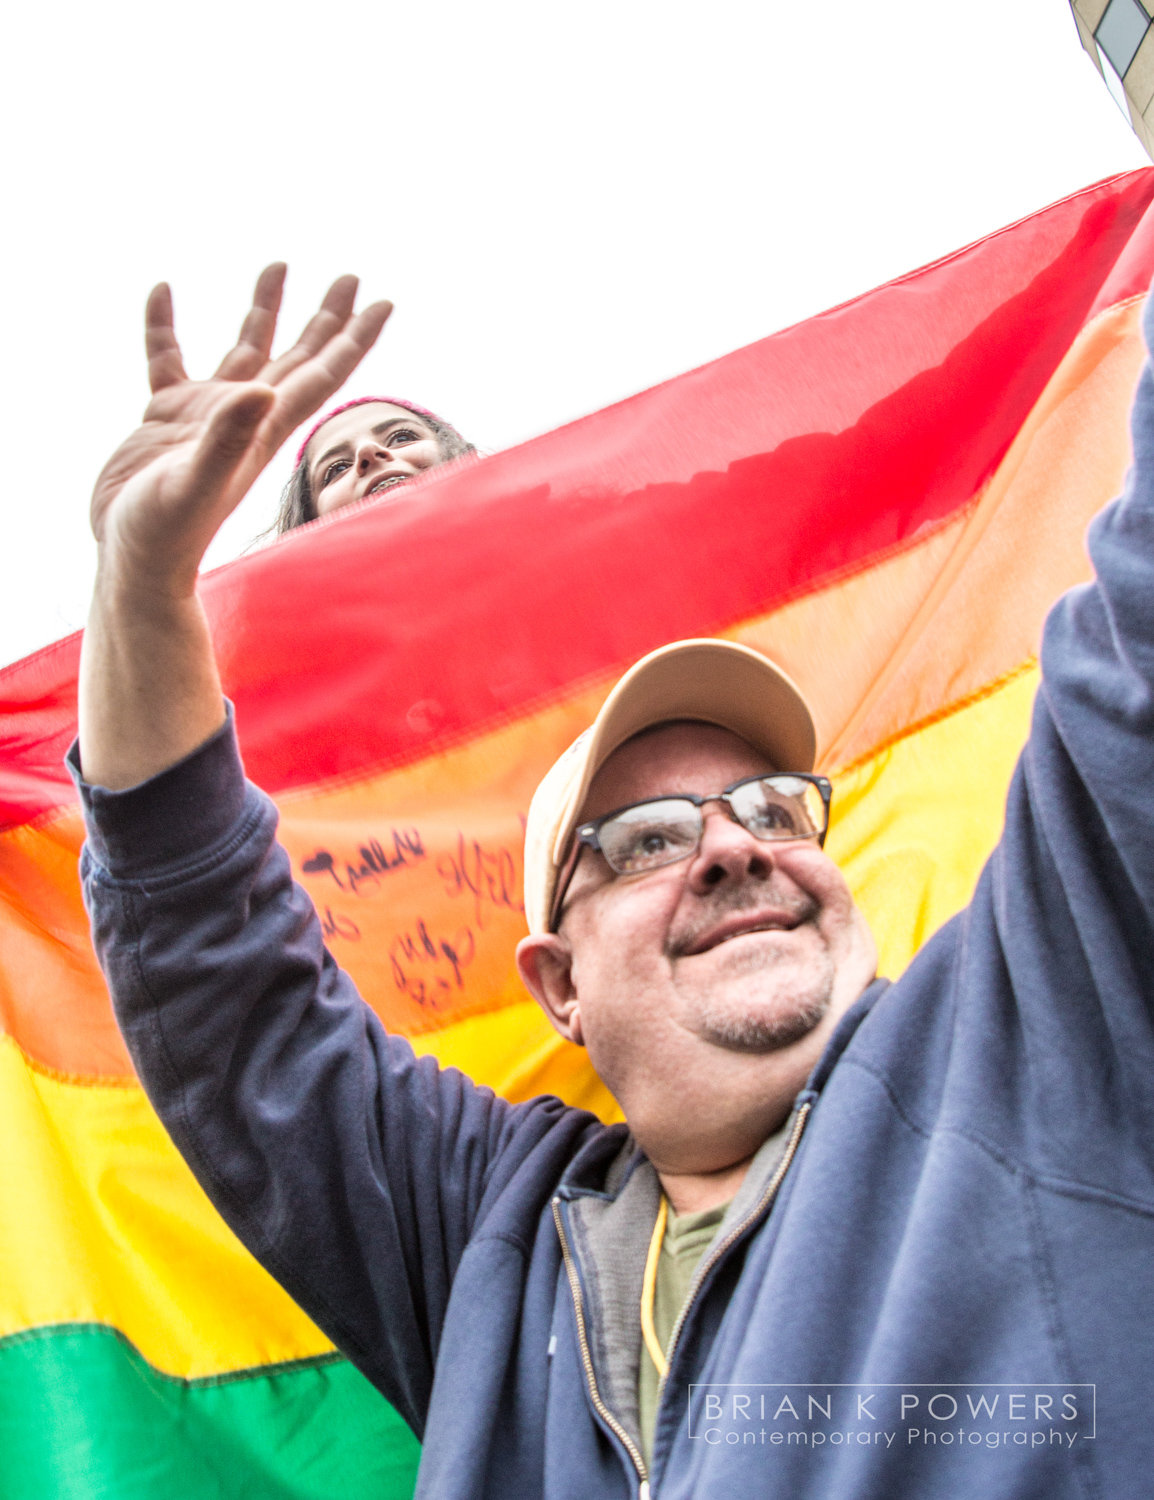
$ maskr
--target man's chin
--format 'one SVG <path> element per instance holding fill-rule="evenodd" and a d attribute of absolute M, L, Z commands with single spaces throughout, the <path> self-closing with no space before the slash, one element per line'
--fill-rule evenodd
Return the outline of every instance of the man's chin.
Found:
<path fill-rule="evenodd" d="M 799 1042 L 814 1030 L 825 1016 L 828 1006 L 828 1002 L 795 1005 L 757 1012 L 717 1011 L 700 1014 L 692 1028 L 702 1040 L 726 1050 L 754 1054 L 765 1054 L 783 1050 Z"/>
<path fill-rule="evenodd" d="M 696 983 L 684 990 L 684 1024 L 703 1040 L 728 1050 L 755 1053 L 777 1052 L 800 1041 L 818 1026 L 830 1008 L 835 970 L 826 955 L 809 954 L 804 961 L 790 961 L 792 955 L 758 953 L 751 944 L 729 955 L 713 949 L 723 961 L 715 974 L 694 976 L 706 983 Z"/>

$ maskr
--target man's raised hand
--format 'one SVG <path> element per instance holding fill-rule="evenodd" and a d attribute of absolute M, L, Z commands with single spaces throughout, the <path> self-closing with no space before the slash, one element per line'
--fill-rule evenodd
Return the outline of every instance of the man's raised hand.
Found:
<path fill-rule="evenodd" d="M 146 345 L 152 396 L 141 427 L 118 449 L 99 476 L 92 500 L 92 526 L 100 547 L 102 572 L 111 569 L 114 588 L 191 595 L 199 565 L 209 541 L 287 437 L 341 386 L 375 342 L 392 308 L 381 301 L 353 315 L 357 278 L 345 275 L 335 282 L 294 346 L 274 361 L 270 358 L 286 267 L 275 263 L 261 274 L 236 346 L 227 354 L 211 380 L 196 382 L 187 377 L 174 331 L 171 293 L 163 283 L 149 295 L 146 317 Z"/>
<path fill-rule="evenodd" d="M 152 397 L 142 425 L 115 453 L 96 482 L 91 519 L 99 548 L 97 579 L 81 656 L 79 720 L 81 762 L 86 779 L 113 789 L 127 788 L 171 766 L 209 738 L 223 723 L 224 711 L 209 627 L 195 590 L 198 567 L 211 538 L 289 434 L 342 385 L 377 339 L 392 306 L 382 301 L 353 316 L 357 278 L 338 278 L 292 349 L 273 361 L 270 354 L 286 269 L 278 263 L 263 271 L 237 344 L 207 382 L 188 379 L 174 335 L 170 289 L 159 285 L 148 300 L 146 339 Z"/>

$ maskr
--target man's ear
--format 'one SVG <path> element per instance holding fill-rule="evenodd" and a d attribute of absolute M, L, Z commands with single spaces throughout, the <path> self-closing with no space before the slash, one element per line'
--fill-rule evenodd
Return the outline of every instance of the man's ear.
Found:
<path fill-rule="evenodd" d="M 521 940 L 517 947 L 516 956 L 518 971 L 523 983 L 541 1006 L 557 1031 L 565 1038 L 579 1045 L 584 1045 L 578 997 L 572 974 L 573 957 L 569 942 L 561 935 L 549 933 L 529 936 Z"/>

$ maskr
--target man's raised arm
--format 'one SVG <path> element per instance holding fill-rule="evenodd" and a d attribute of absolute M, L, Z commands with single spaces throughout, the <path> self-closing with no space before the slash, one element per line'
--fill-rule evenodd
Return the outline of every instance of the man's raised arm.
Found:
<path fill-rule="evenodd" d="M 1095 583 L 1071 590 L 1052 611 L 1044 631 L 1039 712 L 1023 764 L 1027 781 L 1035 790 L 1035 815 L 1047 838 L 1046 856 L 1068 900 L 1077 905 L 1092 887 L 1105 893 L 1112 914 L 1133 941 L 1142 943 L 1125 910 L 1136 894 L 1147 922 L 1154 919 L 1154 603 L 1154 366 L 1148 353 L 1132 409 L 1131 424 L 1134 457 L 1123 495 L 1095 518 L 1088 531 L 1088 549 L 1097 574 Z M 1154 344 L 1154 297 L 1146 300 L 1142 327 L 1149 350 Z M 1149 974 L 1148 950 L 1138 972 Z"/>
<path fill-rule="evenodd" d="M 248 1248 L 421 1432 L 452 1277 L 483 1207 L 529 1155 L 546 1195 L 590 1117 L 548 1100 L 514 1108 L 386 1032 L 326 950 L 317 916 L 276 839 L 276 809 L 243 775 L 195 586 L 198 565 L 211 536 L 288 433 L 342 383 L 374 341 L 390 309 L 380 303 L 353 318 L 354 278 L 338 280 L 293 351 L 267 362 L 284 268 L 265 271 L 239 343 L 209 383 L 187 381 L 173 335 L 167 288 L 152 293 L 147 341 L 154 394 L 143 426 L 116 454 L 97 483 L 93 519 L 100 546 L 99 576 L 84 648 L 78 775 L 89 831 L 80 869 L 96 948 L 134 1064 L 160 1119 L 219 1211 Z"/>
<path fill-rule="evenodd" d="M 1047 1177 L 1154 1203 L 1154 1158 L 1138 1126 L 1154 1109 L 1154 796 L 1154 369 L 1147 360 L 1131 411 L 1134 458 L 1123 495 L 1098 514 L 1088 530 L 1088 548 L 1097 578 L 1068 592 L 1051 611 L 1042 636 L 1042 674 L 1029 738 L 1009 789 L 1004 835 L 978 887 L 963 926 L 956 988 L 969 1010 L 962 1048 L 972 1070 L 970 1103 L 998 1144 Z M 1154 330 L 1154 298 L 1143 312 L 1147 345 Z M 934 963 L 932 943 L 910 973 Z"/>

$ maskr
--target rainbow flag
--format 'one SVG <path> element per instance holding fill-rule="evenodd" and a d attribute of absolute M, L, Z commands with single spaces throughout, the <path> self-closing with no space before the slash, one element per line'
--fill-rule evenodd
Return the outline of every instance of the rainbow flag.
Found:
<path fill-rule="evenodd" d="M 821 766 L 836 782 L 830 847 L 879 937 L 883 972 L 896 977 L 928 935 L 965 903 L 1000 829 L 1006 785 L 1028 727 L 1042 617 L 1058 593 L 1088 576 L 1083 527 L 1119 489 L 1129 456 L 1127 413 L 1142 360 L 1138 306 L 1154 269 L 1154 168 L 1113 178 L 861 298 L 507 453 L 434 475 L 408 500 L 353 508 L 211 574 L 202 585 L 250 776 L 278 800 L 283 840 L 338 958 L 388 1026 L 514 1100 L 549 1090 L 612 1119 L 619 1112 L 580 1051 L 558 1039 L 516 981 L 511 953 L 522 931 L 521 823 L 539 775 L 587 723 L 618 672 L 644 652 L 679 636 L 724 635 L 767 651 L 802 685 L 817 713 Z M 419 1448 L 402 1421 L 241 1247 L 183 1166 L 135 1080 L 90 948 L 76 871 L 82 823 L 60 760 L 74 731 L 77 636 L 0 673 L 0 1485 L 19 1500 L 394 1497 L 411 1494 Z"/>

